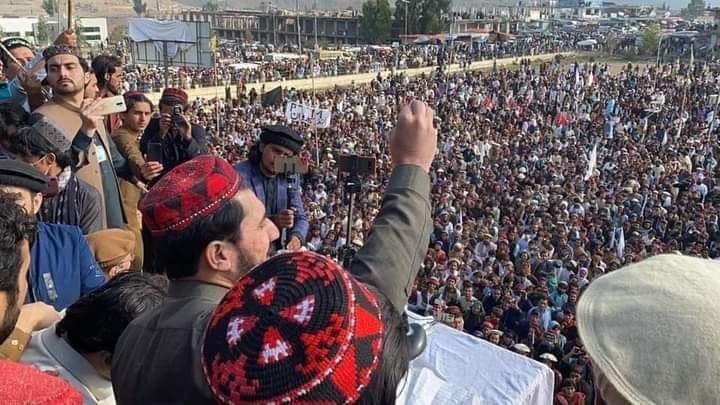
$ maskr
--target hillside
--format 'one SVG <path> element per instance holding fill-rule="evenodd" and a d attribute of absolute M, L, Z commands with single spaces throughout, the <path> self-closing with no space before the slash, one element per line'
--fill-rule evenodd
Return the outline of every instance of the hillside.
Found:
<path fill-rule="evenodd" d="M 132 0 L 74 0 L 73 3 L 74 16 L 83 17 L 124 17 L 136 15 L 132 8 Z M 0 0 L 0 16 L 9 17 L 25 17 L 46 14 L 41 5 L 43 0 Z M 148 0 L 148 10 L 154 10 L 158 7 L 156 1 L 159 1 L 160 10 L 169 10 L 183 8 L 187 7 L 173 0 Z M 59 1 L 64 4 L 64 0 Z"/>
<path fill-rule="evenodd" d="M 336 10 L 351 8 L 359 10 L 363 1 L 352 0 L 214 0 L 221 9 L 260 9 L 264 4 L 269 3 L 280 8 L 293 9 L 297 7 L 304 10 L 319 9 L 332 9 Z M 134 16 L 135 14 L 132 8 L 132 0 L 73 0 L 75 16 L 92 17 L 105 17 L 116 18 Z M 41 4 L 43 0 L 0 0 L 0 16 L 8 17 L 12 16 L 21 17 L 44 14 Z M 206 4 L 209 0 L 146 0 L 148 10 L 152 12 L 159 7 L 163 13 L 184 8 L 199 8 Z M 673 8 L 680 8 L 685 6 L 690 0 L 617 0 L 616 3 L 642 5 L 662 5 L 664 1 Z M 456 7 L 471 8 L 491 7 L 501 5 L 507 5 L 508 1 L 500 0 L 462 0 L 454 2 Z M 720 0 L 705 0 L 708 6 L 720 6 Z M 395 0 L 390 0 L 391 5 Z"/>

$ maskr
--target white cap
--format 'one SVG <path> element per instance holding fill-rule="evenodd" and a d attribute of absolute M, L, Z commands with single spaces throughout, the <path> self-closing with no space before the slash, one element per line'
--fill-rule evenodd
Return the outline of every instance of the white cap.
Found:
<path fill-rule="evenodd" d="M 675 403 L 696 404 L 717 403 L 720 393 L 717 378 L 720 374 L 720 351 L 717 346 L 720 334 L 716 319 L 720 309 L 720 302 L 715 298 L 720 287 L 720 263 L 681 255 L 666 254 L 657 256 L 632 264 L 603 276 L 592 282 L 579 301 L 577 309 L 577 328 L 586 350 L 598 372 L 602 373 L 612 387 L 629 403 Z"/>
<path fill-rule="evenodd" d="M 512 346 L 512 349 L 520 353 L 527 354 L 528 354 L 531 352 L 530 348 L 526 345 L 522 343 L 519 343 Z"/>
<path fill-rule="evenodd" d="M 544 353 L 539 356 L 540 359 L 547 360 L 553 362 L 558 362 L 558 361 L 557 357 L 550 353 Z"/>

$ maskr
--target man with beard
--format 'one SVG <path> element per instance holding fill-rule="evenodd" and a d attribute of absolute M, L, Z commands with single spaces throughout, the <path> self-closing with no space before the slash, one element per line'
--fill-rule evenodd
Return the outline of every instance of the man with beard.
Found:
<path fill-rule="evenodd" d="M 86 63 L 81 57 L 78 48 L 63 46 L 50 46 L 44 52 L 47 74 L 47 82 L 53 89 L 54 101 L 45 104 L 35 111 L 45 117 L 72 142 L 77 155 L 78 167 L 77 176 L 97 189 L 101 195 L 102 220 L 103 228 L 123 228 L 127 222 L 122 204 L 118 181 L 118 176 L 129 177 L 129 171 L 126 160 L 118 153 L 114 143 L 108 135 L 104 126 L 96 123 L 102 118 L 92 115 L 100 100 L 84 100 L 84 89 L 89 73 L 85 72 Z"/>
<path fill-rule="evenodd" d="M 117 57 L 108 55 L 99 55 L 92 60 L 91 67 L 97 82 L 99 92 L 98 97 L 103 98 L 111 97 L 121 95 L 123 91 L 124 72 L 122 63 Z M 108 134 L 111 134 L 121 126 L 121 119 L 118 113 L 107 115 L 105 122 L 105 126 Z"/>
<path fill-rule="evenodd" d="M 265 260 L 271 242 L 279 237 L 278 229 L 266 216 L 265 207 L 249 187 L 248 181 L 237 174 L 226 161 L 205 154 L 179 166 L 163 177 L 140 202 L 146 232 L 151 232 L 153 245 L 146 250 L 157 254 L 155 265 L 171 278 L 169 298 L 157 309 L 131 323 L 121 337 L 113 357 L 113 386 L 118 404 L 153 403 L 216 403 L 203 377 L 201 347 L 209 316 L 230 288 L 253 281 L 248 275 L 254 266 Z M 386 190 L 383 204 L 370 237 L 355 256 L 349 270 L 361 283 L 383 286 L 390 312 L 401 314 L 406 306 L 409 291 L 425 252 L 431 230 L 430 181 L 428 173 L 436 151 L 437 133 L 433 126 L 433 111 L 422 102 L 414 101 L 402 109 L 390 144 L 393 168 Z M 394 397 L 396 385 L 388 384 L 377 395 L 381 398 Z M 395 364 L 404 369 L 410 352 L 401 353 L 400 358 Z M 391 403 L 383 399 L 371 403 Z"/>
<path fill-rule="evenodd" d="M 140 151 L 150 158 L 152 154 L 151 150 L 153 145 L 158 146 L 159 152 L 158 161 L 162 166 L 161 176 L 175 167 L 200 155 L 208 153 L 208 139 L 205 129 L 196 123 L 192 123 L 189 117 L 190 107 L 188 95 L 184 90 L 176 88 L 168 88 L 163 91 L 158 104 L 159 117 L 150 119 L 140 139 Z"/>
<path fill-rule="evenodd" d="M 302 135 L 291 128 L 283 126 L 269 126 L 262 129 L 259 141 L 251 147 L 248 159 L 235 167 L 239 174 L 248 180 L 256 194 L 264 203 L 269 217 L 278 228 L 286 230 L 286 240 L 279 241 L 283 244 L 277 248 L 295 251 L 300 249 L 309 229 L 309 225 L 303 204 L 301 187 L 292 187 L 294 175 L 287 176 L 275 172 L 275 163 L 279 158 L 297 157 L 304 143 Z"/>
<path fill-rule="evenodd" d="M 41 67 L 38 61 L 41 55 L 37 55 L 32 45 L 24 39 L 19 37 L 12 37 L 2 40 L 3 45 L 10 55 L 4 51 L 0 51 L 0 65 L 3 69 L 2 73 L 9 82 L 9 90 L 13 96 L 12 102 L 30 111 L 40 106 L 45 100 L 41 83 L 35 75 L 25 72 L 30 65 L 37 66 L 38 71 Z M 68 28 L 57 37 L 53 44 L 66 44 L 72 46 L 77 46 L 77 37 L 72 28 Z"/>
<path fill-rule="evenodd" d="M 129 325 L 118 342 L 113 356 L 112 375 L 116 399 L 118 404 L 153 403 L 212 403 L 212 396 L 203 376 L 199 352 L 208 317 L 229 289 L 253 267 L 266 259 L 270 243 L 279 237 L 279 232 L 273 223 L 266 218 L 264 206 L 249 187 L 248 182 L 237 174 L 225 160 L 209 155 L 202 155 L 180 165 L 163 176 L 140 202 L 145 238 L 145 270 L 166 274 L 170 280 L 169 296 L 161 305 Z"/>

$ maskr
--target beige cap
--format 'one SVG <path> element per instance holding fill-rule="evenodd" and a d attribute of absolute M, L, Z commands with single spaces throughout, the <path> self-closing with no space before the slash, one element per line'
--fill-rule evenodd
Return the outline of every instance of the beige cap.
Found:
<path fill-rule="evenodd" d="M 556 356 L 550 353 L 544 353 L 539 356 L 540 359 L 547 360 L 553 362 L 558 362 L 558 360 Z"/>
<path fill-rule="evenodd" d="M 121 229 L 108 229 L 92 233 L 86 236 L 88 244 L 98 263 L 102 268 L 107 270 L 121 263 L 126 257 L 134 252 L 135 244 L 135 236 L 132 232 Z"/>
<path fill-rule="evenodd" d="M 577 307 L 577 326 L 584 345 L 594 364 L 618 393 L 631 403 L 644 404 L 705 404 L 718 403 L 720 396 L 720 327 L 717 320 L 720 309 L 720 263 L 708 260 L 678 255 L 660 255 L 625 267 L 595 280 L 583 295 Z"/>
<path fill-rule="evenodd" d="M 517 352 L 521 353 L 528 354 L 531 352 L 530 348 L 526 345 L 522 343 L 519 343 L 512 346 L 512 348 Z"/>

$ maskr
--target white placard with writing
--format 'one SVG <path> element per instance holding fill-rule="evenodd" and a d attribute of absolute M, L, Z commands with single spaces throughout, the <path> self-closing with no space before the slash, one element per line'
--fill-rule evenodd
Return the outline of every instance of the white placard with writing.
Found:
<path fill-rule="evenodd" d="M 286 119 L 292 122 L 297 122 L 299 121 L 308 123 L 318 128 L 327 128 L 330 126 L 331 116 L 331 111 L 329 110 L 312 107 L 291 101 L 286 104 Z"/>

